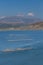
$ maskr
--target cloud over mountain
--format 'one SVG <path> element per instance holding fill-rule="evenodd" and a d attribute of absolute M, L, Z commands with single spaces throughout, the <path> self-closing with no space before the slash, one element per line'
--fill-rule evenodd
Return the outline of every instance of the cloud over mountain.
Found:
<path fill-rule="evenodd" d="M 30 12 L 26 15 L 30 16 L 34 16 L 34 13 Z"/>

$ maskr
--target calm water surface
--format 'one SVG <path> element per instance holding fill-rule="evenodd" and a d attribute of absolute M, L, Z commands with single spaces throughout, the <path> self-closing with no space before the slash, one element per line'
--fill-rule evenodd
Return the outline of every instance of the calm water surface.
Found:
<path fill-rule="evenodd" d="M 40 30 L 39 31 L 37 30 L 35 31 L 35 30 L 33 31 L 31 30 L 31 31 L 0 31 L 0 65 L 43 65 L 43 31 Z M 7 50 L 14 50 L 20 48 L 21 50 L 16 50 L 17 51 L 7 52 Z M 26 48 L 33 48 L 29 50 L 29 49 Z M 25 48 L 25 50 L 23 50 L 21 48 L 23 48 L 24 49 Z M 6 52 L 2 52 L 6 50 Z M 27 50 L 26 49 L 27 49 Z"/>

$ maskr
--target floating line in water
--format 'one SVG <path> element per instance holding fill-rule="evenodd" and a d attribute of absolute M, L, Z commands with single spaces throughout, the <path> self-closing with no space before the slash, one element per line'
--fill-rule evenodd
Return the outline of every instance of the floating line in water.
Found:
<path fill-rule="evenodd" d="M 20 39 L 18 40 L 9 40 L 7 41 L 12 42 L 21 41 L 31 40 L 33 39 Z"/>

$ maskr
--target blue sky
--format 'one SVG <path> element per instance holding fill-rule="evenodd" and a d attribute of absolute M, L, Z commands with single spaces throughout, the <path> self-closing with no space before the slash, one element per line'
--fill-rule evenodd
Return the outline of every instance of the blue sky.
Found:
<path fill-rule="evenodd" d="M 28 15 L 30 13 L 34 15 L 35 17 L 42 18 L 43 20 L 43 0 L 0 0 L 0 16 L 9 16 L 20 15 L 20 14 L 24 15 Z"/>

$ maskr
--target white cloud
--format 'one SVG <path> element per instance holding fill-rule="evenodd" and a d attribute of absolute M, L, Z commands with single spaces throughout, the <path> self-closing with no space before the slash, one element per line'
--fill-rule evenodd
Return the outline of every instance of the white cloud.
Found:
<path fill-rule="evenodd" d="M 30 12 L 26 15 L 30 16 L 34 16 L 35 15 L 31 12 Z"/>

